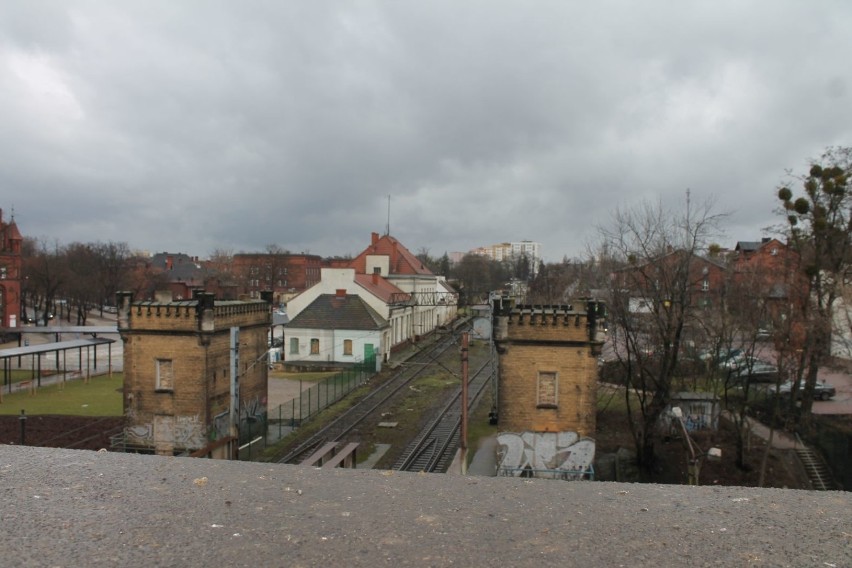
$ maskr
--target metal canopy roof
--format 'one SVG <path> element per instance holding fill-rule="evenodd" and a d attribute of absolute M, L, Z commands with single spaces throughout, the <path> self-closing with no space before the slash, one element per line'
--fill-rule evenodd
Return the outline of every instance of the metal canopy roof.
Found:
<path fill-rule="evenodd" d="M 0 349 L 0 359 L 29 355 L 33 355 L 73 349 L 84 348 L 114 343 L 116 339 L 100 338 L 93 338 L 89 339 L 84 339 L 56 342 L 24 347 L 5 349 Z"/>
<path fill-rule="evenodd" d="M 27 327 L 0 328 L 0 331 L 8 333 L 37 334 L 74 333 L 97 334 L 108 334 L 110 333 L 117 334 L 118 330 L 116 326 L 25 326 Z"/>

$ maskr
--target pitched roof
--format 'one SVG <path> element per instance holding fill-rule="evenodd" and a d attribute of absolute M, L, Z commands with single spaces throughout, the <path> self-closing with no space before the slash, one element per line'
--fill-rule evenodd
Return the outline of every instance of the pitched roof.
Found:
<path fill-rule="evenodd" d="M 285 326 L 289 328 L 318 329 L 377 330 L 382 329 L 388 326 L 388 322 L 383 318 L 357 295 L 348 295 L 323 294 L 318 297 Z"/>
<path fill-rule="evenodd" d="M 384 255 L 389 257 L 389 275 L 434 275 L 420 260 L 395 238 L 389 235 L 384 235 L 380 237 L 374 233 L 372 239 L 372 243 L 349 264 L 358 273 L 367 273 L 366 264 L 366 257 L 370 255 Z"/>
<path fill-rule="evenodd" d="M 749 253 L 755 252 L 762 248 L 770 245 L 775 246 L 779 245 L 786 248 L 787 246 L 778 239 L 771 237 L 766 237 L 757 242 L 745 241 L 738 241 L 735 250 L 736 252 Z"/>
<path fill-rule="evenodd" d="M 738 241 L 735 247 L 735 251 L 742 252 L 753 252 L 757 250 L 763 243 L 759 242 L 743 241 Z"/>
<path fill-rule="evenodd" d="M 206 269 L 200 266 L 195 259 L 183 253 L 157 253 L 152 257 L 151 262 L 152 267 L 165 273 L 170 282 L 193 282 L 191 281 L 203 282 L 210 272 Z"/>
<path fill-rule="evenodd" d="M 659 264 L 671 258 L 682 258 L 684 254 L 688 254 L 691 261 L 696 260 L 716 267 L 722 270 L 727 270 L 726 265 L 712 258 L 706 257 L 680 249 L 663 254 L 653 259 L 648 259 L 636 265 L 631 264 L 614 270 L 613 273 L 624 272 L 629 272 L 644 267 Z"/>
<path fill-rule="evenodd" d="M 399 288 L 381 276 L 377 276 L 374 283 L 373 275 L 361 274 L 356 273 L 355 278 L 356 283 L 385 303 L 390 303 L 393 301 L 400 301 L 404 296 L 407 300 L 411 296 L 405 293 Z"/>

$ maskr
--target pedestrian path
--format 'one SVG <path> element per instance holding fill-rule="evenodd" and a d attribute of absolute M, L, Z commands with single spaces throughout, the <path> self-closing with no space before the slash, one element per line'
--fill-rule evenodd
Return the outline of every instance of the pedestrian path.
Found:
<path fill-rule="evenodd" d="M 823 460 L 819 453 L 805 445 L 797 436 L 793 436 L 782 430 L 776 430 L 772 431 L 769 427 L 753 418 L 747 416 L 746 423 L 750 432 L 765 441 L 774 449 L 787 450 L 794 450 L 814 490 L 829 490 L 834 489 L 831 472 Z M 730 420 L 730 413 L 724 412 L 723 417 Z"/>
<path fill-rule="evenodd" d="M 749 431 L 754 435 L 769 443 L 771 442 L 771 447 L 778 449 L 787 449 L 796 450 L 805 446 L 795 437 L 782 430 L 776 429 L 773 431 L 766 425 L 751 417 L 745 417 L 746 425 Z M 722 417 L 732 422 L 732 419 L 729 412 L 726 411 L 722 413 Z"/>

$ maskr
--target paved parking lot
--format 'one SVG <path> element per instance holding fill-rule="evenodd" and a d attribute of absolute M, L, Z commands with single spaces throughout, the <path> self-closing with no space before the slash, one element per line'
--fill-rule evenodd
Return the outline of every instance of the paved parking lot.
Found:
<path fill-rule="evenodd" d="M 108 371 L 111 363 L 112 371 L 123 371 L 123 343 L 117 333 L 98 336 L 115 340 L 110 348 L 102 347 L 90 350 L 91 359 L 87 359 L 85 349 L 82 354 L 82 361 L 78 360 L 78 354 L 76 350 L 71 350 L 67 352 L 62 360 L 67 368 L 73 370 L 81 367 L 85 369 L 89 365 L 93 371 L 102 372 Z M 58 341 L 66 341 L 85 338 L 86 334 L 72 333 L 60 333 L 57 338 L 57 329 L 72 325 L 67 322 L 54 319 L 45 327 L 27 325 L 23 328 L 29 332 L 37 332 L 24 334 L 21 346 L 27 345 L 31 346 L 48 344 Z M 88 326 L 116 326 L 116 318 L 101 318 L 94 316 L 90 316 L 87 321 Z M 33 357 L 20 357 L 20 366 L 17 358 L 12 359 L 12 369 L 31 369 L 33 362 Z M 42 369 L 49 370 L 54 369 L 56 358 L 51 354 L 46 354 L 41 357 Z M 0 349 L 18 348 L 17 341 L 0 344 Z"/>

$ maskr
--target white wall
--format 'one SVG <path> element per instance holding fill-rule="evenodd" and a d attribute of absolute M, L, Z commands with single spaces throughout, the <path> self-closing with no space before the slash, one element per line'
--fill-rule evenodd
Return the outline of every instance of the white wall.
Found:
<path fill-rule="evenodd" d="M 368 331 L 362 330 L 331 330 L 287 328 L 285 335 L 285 343 L 283 347 L 284 361 L 337 362 L 354 363 L 364 361 L 364 346 L 372 343 L 377 358 L 381 359 L 385 350 L 382 340 L 383 330 Z M 319 339 L 319 354 L 313 356 L 310 352 L 311 339 Z M 344 355 L 344 342 L 348 339 L 353 341 L 352 355 Z M 291 352 L 291 338 L 299 339 L 299 353 L 295 354 Z"/>
<path fill-rule="evenodd" d="M 852 306 L 845 302 L 842 297 L 835 300 L 832 326 L 831 347 L 831 355 L 841 359 L 852 360 Z"/>

